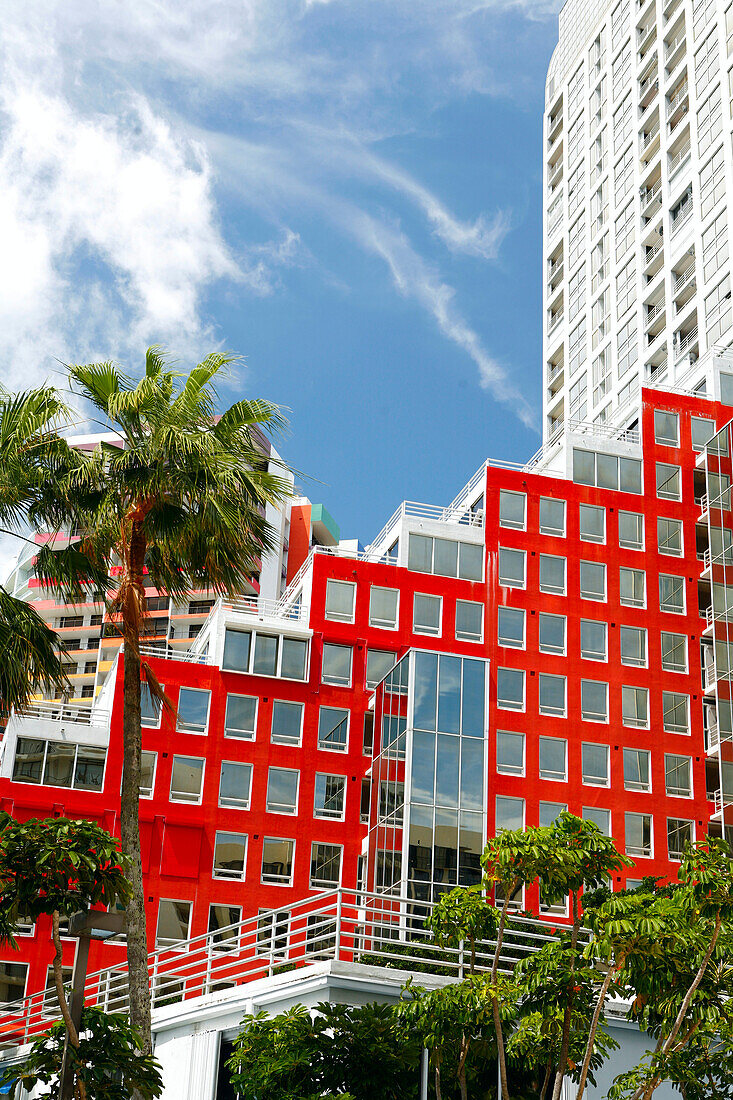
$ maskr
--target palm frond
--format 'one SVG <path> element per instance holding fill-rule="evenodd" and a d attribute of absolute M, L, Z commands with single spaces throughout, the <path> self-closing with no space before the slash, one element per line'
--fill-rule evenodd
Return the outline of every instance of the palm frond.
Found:
<path fill-rule="evenodd" d="M 35 609 L 29 604 L 11 595 L 0 586 L 0 652 L 3 658 L 0 662 L 0 714 L 6 717 L 11 709 L 23 709 L 36 694 L 53 690 L 67 690 L 69 685 L 59 653 L 64 653 L 64 648 L 57 635 L 47 625 Z"/>

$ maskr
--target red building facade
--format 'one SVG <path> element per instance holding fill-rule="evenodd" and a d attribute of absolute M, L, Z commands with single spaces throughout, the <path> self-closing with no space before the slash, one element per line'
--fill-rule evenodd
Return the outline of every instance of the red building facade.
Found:
<path fill-rule="evenodd" d="M 567 435 L 560 450 L 533 469 L 487 463 L 448 509 L 404 504 L 366 552 L 337 546 L 312 553 L 277 606 L 218 602 L 187 655 L 153 650 L 147 657 L 178 713 L 149 714 L 144 734 L 146 777 L 140 808 L 150 947 L 196 936 L 340 884 L 394 890 L 418 900 L 477 878 L 480 847 L 498 828 L 547 824 L 564 808 L 595 821 L 636 861 L 613 885 L 618 888 L 649 874 L 674 877 L 684 842 L 725 827 L 725 726 L 707 670 L 713 638 L 706 440 L 731 420 L 732 409 L 706 398 L 644 390 L 640 423 L 621 432 Z M 0 806 L 20 819 L 57 814 L 89 817 L 117 833 L 121 776 L 122 660 L 116 660 L 88 722 L 69 721 L 66 713 L 12 719 L 3 746 Z M 6 1001 L 46 986 L 50 929 L 41 921 L 19 938 L 20 952 L 4 951 Z M 92 967 L 123 965 L 124 943 L 97 944 Z M 438 669 L 433 703 L 419 669 Z M 543 910 L 535 889 L 522 902 L 535 913 Z M 68 940 L 64 964 L 72 965 L 74 944 Z M 387 671 L 403 658 L 404 677 Z"/>

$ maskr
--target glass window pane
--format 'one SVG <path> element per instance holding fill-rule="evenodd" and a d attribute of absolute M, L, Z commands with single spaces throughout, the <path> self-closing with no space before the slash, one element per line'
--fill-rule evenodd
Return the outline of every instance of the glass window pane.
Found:
<path fill-rule="evenodd" d="M 540 801 L 539 806 L 539 823 L 540 827 L 549 827 L 554 824 L 563 812 L 567 810 L 567 805 L 563 803 Z"/>
<path fill-rule="evenodd" d="M 77 751 L 74 780 L 74 788 L 92 791 L 101 791 L 103 787 L 103 781 L 106 753 L 106 749 L 102 747 L 87 746 L 79 745 Z"/>
<path fill-rule="evenodd" d="M 681 556 L 683 549 L 682 521 L 673 519 L 659 517 L 657 521 L 657 533 L 658 549 L 660 553 Z"/>
<path fill-rule="evenodd" d="M 687 734 L 689 730 L 689 700 L 687 695 L 666 691 L 662 693 L 663 709 L 663 727 L 666 732 L 681 733 Z"/>
<path fill-rule="evenodd" d="M 314 816 L 338 819 L 343 819 L 345 799 L 345 790 L 346 780 L 344 776 L 333 775 L 318 773 L 315 777 L 314 800 Z"/>
<path fill-rule="evenodd" d="M 252 672 L 259 675 L 275 676 L 277 671 L 277 648 L 278 638 L 261 634 L 257 634 L 255 640 L 255 648 Z"/>
<path fill-rule="evenodd" d="M 408 568 L 415 571 L 428 573 L 432 573 L 433 539 L 428 537 L 411 533 L 409 536 L 408 553 Z"/>
<path fill-rule="evenodd" d="M 433 543 L 433 572 L 438 575 L 452 577 L 457 576 L 458 566 L 458 545 L 455 541 L 438 538 L 434 538 Z"/>
<path fill-rule="evenodd" d="M 665 612 L 683 614 L 685 609 L 685 599 L 684 578 L 677 576 L 660 574 L 659 580 L 660 600 L 660 609 Z"/>
<path fill-rule="evenodd" d="M 13 779 L 20 782 L 40 784 L 41 783 L 46 744 L 45 740 L 19 737 L 17 740 L 13 774 Z"/>
<path fill-rule="evenodd" d="M 503 709 L 524 710 L 524 670 L 500 668 L 497 671 L 497 705 Z"/>
<path fill-rule="evenodd" d="M 605 745 L 583 742 L 582 747 L 582 768 L 583 784 L 607 786 L 609 781 L 609 747 Z"/>
<path fill-rule="evenodd" d="M 159 727 L 162 705 L 161 700 L 153 696 L 147 683 L 141 682 L 141 724 L 145 727 Z"/>
<path fill-rule="evenodd" d="M 552 555 L 540 554 L 539 563 L 540 592 L 564 595 L 566 582 L 566 558 Z"/>
<path fill-rule="evenodd" d="M 496 823 L 495 827 L 497 833 L 502 829 L 515 830 L 524 829 L 524 799 L 501 796 L 496 796 Z"/>
<path fill-rule="evenodd" d="M 605 508 L 582 504 L 579 506 L 580 536 L 581 540 L 601 543 L 605 543 Z"/>
<path fill-rule="evenodd" d="M 619 460 L 617 456 L 602 454 L 604 453 L 597 453 L 596 458 L 596 484 L 600 487 L 615 490 L 619 488 Z"/>
<path fill-rule="evenodd" d="M 257 705 L 258 701 L 256 697 L 228 694 L 226 700 L 225 725 L 225 736 L 250 739 L 255 737 Z"/>
<path fill-rule="evenodd" d="M 163 947 L 168 946 L 188 938 L 189 934 L 192 905 L 191 901 L 175 901 L 161 898 L 159 905 L 158 921 L 156 936 L 156 947 Z"/>
<path fill-rule="evenodd" d="M 608 684 L 604 682 L 599 682 L 587 680 L 581 680 L 581 708 L 583 720 L 604 722 L 608 721 Z"/>
<path fill-rule="evenodd" d="M 625 789 L 647 792 L 650 790 L 650 752 L 646 750 L 630 748 L 623 748 L 624 785 Z"/>
<path fill-rule="evenodd" d="M 322 682 L 332 684 L 344 686 L 350 686 L 351 682 L 353 651 L 351 647 L 325 643 L 323 647 L 322 670 Z"/>
<path fill-rule="evenodd" d="M 292 880 L 293 861 L 295 841 L 287 839 L 264 837 L 263 844 L 261 882 L 266 883 L 283 884 L 290 885 Z"/>
<path fill-rule="evenodd" d="M 655 442 L 660 445 L 665 445 L 675 447 L 679 447 L 679 418 L 677 413 L 656 409 L 654 415 Z"/>
<path fill-rule="evenodd" d="M 606 570 L 605 564 L 585 561 L 580 561 L 580 593 L 582 598 L 600 601 L 605 600 L 606 588 L 605 582 Z"/>
<path fill-rule="evenodd" d="M 399 591 L 395 589 L 384 588 L 372 586 L 370 592 L 370 626 L 386 629 L 394 629 L 397 625 Z"/>
<path fill-rule="evenodd" d="M 456 734 L 460 732 L 461 663 L 460 658 L 449 656 L 439 655 L 438 730 L 443 732 Z"/>
<path fill-rule="evenodd" d="M 622 492 L 627 492 L 639 495 L 642 493 L 641 460 L 621 457 L 619 460 L 619 487 Z"/>
<path fill-rule="evenodd" d="M 319 710 L 318 747 L 340 751 L 346 751 L 348 737 L 348 727 L 349 711 L 344 709 L 321 706 Z"/>
<path fill-rule="evenodd" d="M 222 832 L 217 832 L 215 838 L 213 877 L 244 881 L 247 838 L 245 834 Z"/>
<path fill-rule="evenodd" d="M 21 999 L 25 996 L 28 964 L 23 963 L 1 962 L 0 967 L 0 1004 L 10 1004 Z"/>
<path fill-rule="evenodd" d="M 464 737 L 475 737 L 484 738 L 486 730 L 485 714 L 486 704 L 486 666 L 484 661 L 462 658 L 462 694 L 461 717 L 461 731 Z"/>
<path fill-rule="evenodd" d="M 179 695 L 177 725 L 177 730 L 201 734 L 205 733 L 207 725 L 210 699 L 210 691 L 206 691 L 181 687 Z"/>
<path fill-rule="evenodd" d="M 308 648 L 308 642 L 305 640 L 282 637 L 281 642 L 282 655 L 281 660 L 281 677 L 291 679 L 304 680 L 306 676 L 306 664 Z"/>
<path fill-rule="evenodd" d="M 498 607 L 498 644 L 505 646 L 523 648 L 525 631 L 525 613 L 523 609 L 504 607 Z"/>
<path fill-rule="evenodd" d="M 623 724 L 629 727 L 644 728 L 648 727 L 648 689 L 644 688 L 624 685 L 622 689 L 622 708 Z"/>
<path fill-rule="evenodd" d="M 645 573 L 640 570 L 625 568 L 620 568 L 619 572 L 620 594 L 620 603 L 626 606 L 645 607 L 646 603 L 645 584 Z"/>
<path fill-rule="evenodd" d="M 566 682 L 566 677 L 539 673 L 539 713 L 543 714 L 561 716 L 565 716 Z"/>
<path fill-rule="evenodd" d="M 652 853 L 652 823 L 650 815 L 631 813 L 625 813 L 626 853 L 631 856 L 650 857 Z"/>
<path fill-rule="evenodd" d="M 595 485 L 595 454 L 591 452 L 575 449 L 573 451 L 573 482 L 590 486 Z"/>
<path fill-rule="evenodd" d="M 691 434 L 693 451 L 703 451 L 705 446 L 715 434 L 715 422 L 709 419 L 693 416 L 691 418 Z"/>
<path fill-rule="evenodd" d="M 563 537 L 565 533 L 565 501 L 541 496 L 539 511 L 539 529 L 541 534 Z"/>
<path fill-rule="evenodd" d="M 679 467 L 664 463 L 656 463 L 656 483 L 657 497 L 664 499 L 681 500 L 681 472 Z"/>
<path fill-rule="evenodd" d="M 325 614 L 326 619 L 338 621 L 354 622 L 354 613 L 356 585 L 352 583 L 329 579 L 326 585 Z"/>
<path fill-rule="evenodd" d="M 396 658 L 396 654 L 392 652 L 375 649 L 369 649 L 367 653 L 366 674 L 366 683 L 369 689 L 377 685 L 387 674 L 393 666 Z"/>
<path fill-rule="evenodd" d="M 605 661 L 607 657 L 607 626 L 605 622 L 581 619 L 580 627 L 581 657 L 592 660 Z"/>
<path fill-rule="evenodd" d="M 342 846 L 318 842 L 314 842 L 311 847 L 310 887 L 315 888 L 334 888 L 338 887 L 340 880 L 341 857 L 342 851 Z"/>
<path fill-rule="evenodd" d="M 414 598 L 413 621 L 413 631 L 436 636 L 440 635 L 441 623 L 442 597 L 421 594 L 415 593 Z"/>
<path fill-rule="evenodd" d="M 482 544 L 475 544 L 463 542 L 459 544 L 459 564 L 458 573 L 459 577 L 466 580 L 481 581 L 483 577 L 483 559 L 484 549 Z"/>
<path fill-rule="evenodd" d="M 459 739 L 446 734 L 437 734 L 436 780 L 436 805 L 449 807 L 458 805 L 459 763 Z"/>
<path fill-rule="evenodd" d="M 609 810 L 595 807 L 584 807 L 582 809 L 582 818 L 595 824 L 603 835 L 611 836 L 611 815 Z"/>
<path fill-rule="evenodd" d="M 269 812 L 274 812 L 291 814 L 297 811 L 299 770 L 270 767 L 268 771 L 268 781 L 266 807 Z"/>
<path fill-rule="evenodd" d="M 241 921 L 242 907 L 225 905 L 210 905 L 208 930 L 211 944 L 218 951 L 235 950 L 239 947 L 240 939 L 240 931 L 238 927 Z"/>
<path fill-rule="evenodd" d="M 141 798 L 152 798 L 154 783 L 157 755 L 157 753 L 143 750 L 141 756 L 140 795 Z"/>
<path fill-rule="evenodd" d="M 481 641 L 483 637 L 483 616 L 484 608 L 482 603 L 470 601 L 456 600 L 456 638 L 460 640 Z"/>
<path fill-rule="evenodd" d="M 618 515 L 619 521 L 619 544 L 622 548 L 638 550 L 642 550 L 644 545 L 643 515 L 635 512 L 620 511 Z"/>
<path fill-rule="evenodd" d="M 559 738 L 539 737 L 539 770 L 540 778 L 554 780 L 566 781 L 566 769 L 567 745 L 566 741 Z"/>
<path fill-rule="evenodd" d="M 415 659 L 414 723 L 417 729 L 436 730 L 438 654 L 422 652 L 416 652 Z"/>
<path fill-rule="evenodd" d="M 539 648 L 541 652 L 560 654 L 565 654 L 566 648 L 566 620 L 564 616 L 554 615 L 547 613 L 539 613 Z"/>
<path fill-rule="evenodd" d="M 620 626 L 619 631 L 621 662 L 626 665 L 639 666 L 646 666 L 647 661 L 646 654 L 646 630 L 642 628 L 624 626 Z"/>
<path fill-rule="evenodd" d="M 497 771 L 502 774 L 524 775 L 524 734 L 506 731 L 497 731 Z"/>
<path fill-rule="evenodd" d="M 668 671 L 683 673 L 687 671 L 687 640 L 686 636 L 661 631 L 662 667 Z"/>
<path fill-rule="evenodd" d="M 249 668 L 251 637 L 249 632 L 225 629 L 225 641 L 223 657 L 223 665 L 225 669 L 243 672 L 247 672 Z"/>
<path fill-rule="evenodd" d="M 525 588 L 525 552 L 505 547 L 499 547 L 498 573 L 499 583 L 507 587 L 514 587 Z"/>
<path fill-rule="evenodd" d="M 686 847 L 694 842 L 694 822 L 687 820 L 672 818 L 667 820 L 668 847 L 669 859 L 683 860 Z"/>
<path fill-rule="evenodd" d="M 198 803 L 201 799 L 203 779 L 204 763 L 203 759 L 178 756 L 173 757 L 170 797 L 171 801 L 193 802 Z"/>
<path fill-rule="evenodd" d="M 47 746 L 46 763 L 43 783 L 54 786 L 71 788 L 76 750 L 76 745 L 62 742 L 49 741 Z"/>
<path fill-rule="evenodd" d="M 412 772 L 412 800 L 419 803 L 434 803 L 435 751 L 435 734 L 416 730 L 413 737 Z"/>
<path fill-rule="evenodd" d="M 499 520 L 500 526 L 524 530 L 526 521 L 526 494 L 514 492 L 507 490 L 500 490 L 500 513 Z"/>
<path fill-rule="evenodd" d="M 690 757 L 673 754 L 665 754 L 665 782 L 667 795 L 675 797 L 692 797 L 692 775 L 691 766 L 692 762 Z"/>
<path fill-rule="evenodd" d="M 248 763 L 230 762 L 223 762 L 221 768 L 219 799 L 219 806 L 243 809 L 249 809 L 250 801 L 252 770 L 252 765 Z"/>

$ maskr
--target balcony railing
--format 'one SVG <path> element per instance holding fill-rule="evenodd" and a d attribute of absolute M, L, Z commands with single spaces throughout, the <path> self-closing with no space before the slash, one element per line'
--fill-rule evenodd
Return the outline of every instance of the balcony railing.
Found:
<path fill-rule="evenodd" d="M 642 133 L 641 138 L 641 151 L 644 152 L 659 134 L 660 126 L 658 120 L 653 127 L 647 132 Z"/>
<path fill-rule="evenodd" d="M 665 312 L 665 303 L 663 299 L 661 301 L 652 306 L 647 306 L 647 310 L 645 318 L 645 327 L 648 327 L 657 318 Z"/>
<path fill-rule="evenodd" d="M 296 970 L 332 960 L 409 971 L 416 965 L 459 980 L 468 973 L 471 962 L 471 945 L 462 942 L 456 947 L 440 947 L 424 928 L 413 925 L 412 914 L 428 915 L 434 904 L 395 894 L 376 894 L 339 888 L 317 894 L 286 907 L 262 913 L 213 932 L 161 946 L 148 955 L 148 972 L 153 1008 L 190 1001 L 224 986 L 242 986 L 284 970 Z M 5 1048 L 20 1047 L 47 1030 L 59 1015 L 48 990 L 2 1006 L 0 1013 L 0 1043 Z M 547 923 L 512 914 L 500 955 L 500 970 L 507 975 L 521 959 L 531 955 L 560 937 Z M 127 1012 L 129 1008 L 127 965 L 123 963 L 87 975 L 84 991 L 84 1004 L 100 1006 L 107 1012 Z M 497 942 L 490 938 L 476 943 L 475 968 L 479 973 L 489 971 Z M 588 941 L 587 933 L 580 933 L 584 946 Z"/>
<path fill-rule="evenodd" d="M 682 291 L 695 277 L 695 265 L 694 261 L 681 273 L 673 273 L 673 289 L 675 295 Z"/>
<path fill-rule="evenodd" d="M 690 332 L 678 338 L 675 347 L 675 358 L 679 359 L 686 353 L 687 349 L 693 345 L 698 340 L 698 329 L 696 325 Z"/>
<path fill-rule="evenodd" d="M 680 104 L 688 97 L 689 87 L 686 80 L 683 85 L 668 103 L 667 108 L 667 117 L 669 118 Z"/>
<path fill-rule="evenodd" d="M 690 154 L 691 147 L 689 143 L 687 143 L 674 155 L 669 160 L 668 170 L 669 176 L 676 171 L 676 170 Z"/>
<path fill-rule="evenodd" d="M 94 726 L 105 727 L 109 722 L 109 712 L 92 709 L 90 699 L 90 705 L 64 703 L 60 701 L 56 703 L 51 701 L 40 703 L 29 704 L 16 714 L 16 718 L 40 719 L 46 721 L 68 722 Z"/>
<path fill-rule="evenodd" d="M 692 197 L 690 196 L 678 209 L 671 222 L 671 230 L 674 234 L 691 214 L 693 207 Z"/>

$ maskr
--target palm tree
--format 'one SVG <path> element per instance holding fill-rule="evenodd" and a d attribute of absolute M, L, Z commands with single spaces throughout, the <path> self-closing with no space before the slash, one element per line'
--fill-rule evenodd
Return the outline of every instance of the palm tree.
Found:
<path fill-rule="evenodd" d="M 15 395 L 0 388 L 0 521 L 2 533 L 22 536 L 19 531 L 26 525 L 30 511 L 36 506 L 40 488 L 46 484 L 66 452 L 66 445 L 56 430 L 65 422 L 67 414 L 63 404 L 51 389 L 40 388 Z M 0 587 L 0 717 L 5 718 L 11 710 L 24 708 L 35 694 L 69 688 L 61 658 L 64 648 L 58 637 L 31 606 Z"/>
<path fill-rule="evenodd" d="M 260 565 L 262 554 L 274 548 L 274 532 L 265 518 L 265 506 L 281 501 L 291 492 L 287 480 L 269 471 L 262 451 L 265 434 L 285 425 L 279 408 L 263 400 L 239 400 L 218 417 L 214 381 L 235 358 L 226 354 L 211 354 L 187 374 L 176 372 L 158 347 L 146 352 L 144 376 L 137 383 L 110 361 L 67 367 L 71 388 L 96 409 L 106 429 L 106 438 L 91 451 L 70 452 L 34 512 L 34 517 L 76 533 L 68 545 L 46 544 L 36 557 L 36 571 L 46 584 L 77 594 L 90 584 L 105 592 L 108 613 L 117 617 L 124 644 L 123 697 L 123 773 L 121 799 L 121 844 L 129 862 L 133 894 L 126 911 L 131 1023 L 140 1030 L 149 1053 L 151 1043 L 146 931 L 138 811 L 141 759 L 141 680 L 144 676 L 153 695 L 166 701 L 150 666 L 140 656 L 140 635 L 146 611 L 145 584 L 179 598 L 199 586 L 227 595 L 236 595 Z"/>

